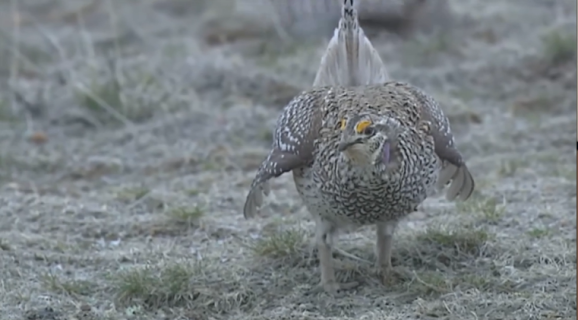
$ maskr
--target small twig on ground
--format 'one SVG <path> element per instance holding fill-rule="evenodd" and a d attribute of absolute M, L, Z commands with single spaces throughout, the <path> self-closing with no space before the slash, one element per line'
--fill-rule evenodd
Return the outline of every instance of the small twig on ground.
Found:
<path fill-rule="evenodd" d="M 339 254 L 345 257 L 361 262 L 369 264 L 371 264 L 373 263 L 369 261 L 358 257 L 354 255 L 349 253 L 342 249 L 336 246 L 335 246 L 334 250 Z"/>

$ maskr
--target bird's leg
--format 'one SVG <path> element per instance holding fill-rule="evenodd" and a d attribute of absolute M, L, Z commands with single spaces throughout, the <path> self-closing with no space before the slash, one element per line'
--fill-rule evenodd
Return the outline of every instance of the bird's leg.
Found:
<path fill-rule="evenodd" d="M 392 252 L 393 237 L 395 230 L 397 226 L 397 221 L 389 221 L 377 223 L 376 229 L 377 237 L 376 247 L 377 261 L 377 267 L 379 272 L 382 276 L 382 280 L 385 284 L 393 271 L 391 260 Z"/>
<path fill-rule="evenodd" d="M 316 235 L 316 241 L 318 249 L 318 255 L 320 266 L 321 278 L 321 282 L 324 287 L 329 284 L 335 283 L 335 273 L 333 264 L 332 251 L 331 245 L 332 245 L 331 233 L 322 226 L 318 226 L 318 231 Z"/>
<path fill-rule="evenodd" d="M 326 292 L 332 294 L 338 293 L 339 291 L 346 290 L 356 287 L 358 284 L 357 282 L 339 283 L 336 280 L 335 276 L 334 263 L 332 255 L 332 243 L 333 237 L 336 231 L 335 226 L 329 222 L 322 219 L 317 219 L 316 224 L 316 240 L 318 251 L 318 256 L 320 263 L 321 285 Z"/>

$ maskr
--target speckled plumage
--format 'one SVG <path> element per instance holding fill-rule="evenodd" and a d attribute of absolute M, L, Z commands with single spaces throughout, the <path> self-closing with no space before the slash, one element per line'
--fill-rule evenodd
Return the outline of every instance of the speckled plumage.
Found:
<path fill-rule="evenodd" d="M 378 266 L 386 278 L 391 270 L 391 255 L 393 234 L 399 220 L 414 211 L 431 192 L 450 183 L 446 196 L 448 200 L 469 198 L 474 188 L 474 181 L 455 145 L 448 120 L 434 99 L 416 87 L 406 83 L 386 80 L 385 67 L 369 41 L 358 41 L 366 38 L 358 24 L 352 0 L 344 0 L 341 21 L 322 61 L 313 88 L 300 94 L 287 105 L 277 121 L 272 149 L 260 167 L 248 193 L 244 207 L 244 214 L 247 219 L 256 214 L 263 202 L 263 195 L 269 192 L 268 180 L 292 170 L 297 190 L 316 223 L 316 237 L 321 273 L 321 283 L 326 291 L 332 292 L 353 287 L 356 283 L 336 283 L 331 254 L 333 238 L 338 230 L 349 226 L 376 225 Z M 370 71 L 377 66 L 381 72 Z M 362 51 L 376 54 L 361 55 Z"/>
<path fill-rule="evenodd" d="M 374 85 L 360 88 L 334 87 L 323 92 L 314 92 L 322 97 L 320 117 L 324 119 L 318 137 L 314 144 L 314 162 L 309 166 L 302 167 L 293 172 L 297 189 L 310 211 L 337 226 L 373 224 L 398 219 L 413 211 L 425 199 L 429 192 L 433 190 L 441 164 L 434 150 L 434 140 L 429 128 L 430 123 L 427 117 L 422 114 L 424 110 L 415 97 L 409 94 L 406 84 L 392 82 L 382 85 Z M 372 118 L 374 123 L 381 121 L 385 124 L 391 144 L 392 158 L 388 163 L 354 164 L 350 158 L 337 151 L 342 133 L 336 127 L 340 119 L 347 119 L 351 126 L 357 118 Z"/>

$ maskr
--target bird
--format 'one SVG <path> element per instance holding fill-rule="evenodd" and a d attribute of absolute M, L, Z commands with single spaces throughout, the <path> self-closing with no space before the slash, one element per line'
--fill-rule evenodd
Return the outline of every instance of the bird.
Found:
<path fill-rule="evenodd" d="M 259 212 L 265 196 L 270 192 L 269 181 L 291 171 L 297 192 L 315 222 L 315 235 L 321 280 L 320 285 L 327 293 L 334 294 L 356 287 L 356 282 L 341 283 L 336 280 L 332 252 L 337 234 L 343 229 L 368 225 L 376 225 L 376 266 L 385 284 L 394 272 L 391 261 L 393 236 L 399 221 L 413 212 L 431 194 L 447 186 L 446 200 L 468 200 L 475 189 L 474 179 L 455 143 L 448 119 L 435 99 L 421 89 L 409 83 L 391 80 L 384 72 L 373 73 L 367 70 L 369 63 L 351 64 L 347 72 L 342 72 L 342 61 L 353 61 L 359 51 L 346 51 L 336 67 L 322 62 L 313 86 L 294 97 L 285 107 L 277 120 L 271 148 L 259 167 L 245 199 L 243 213 L 246 220 L 255 217 Z M 337 48 L 351 48 L 361 33 L 351 33 L 350 28 L 359 24 L 341 22 L 357 22 L 352 0 L 344 0 L 342 15 L 337 32 Z M 333 68 L 337 72 L 324 72 Z M 338 37 L 349 34 L 354 37 Z M 344 38 L 345 45 L 339 43 Z"/>

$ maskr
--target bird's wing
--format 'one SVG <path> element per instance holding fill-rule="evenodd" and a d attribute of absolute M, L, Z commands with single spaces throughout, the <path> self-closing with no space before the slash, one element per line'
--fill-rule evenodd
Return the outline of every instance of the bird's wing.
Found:
<path fill-rule="evenodd" d="M 378 53 L 364 33 L 359 24 L 357 10 L 354 6 L 354 0 L 343 0 L 341 15 L 338 27 L 335 29 L 334 34 L 323 56 L 313 84 L 313 86 L 355 86 L 382 83 L 386 82 L 389 78 L 387 70 Z"/>
<path fill-rule="evenodd" d="M 317 105 L 317 96 L 310 91 L 295 97 L 284 109 L 277 121 L 272 148 L 267 157 L 262 163 L 253 181 L 244 206 L 244 218 L 251 218 L 257 213 L 263 203 L 263 195 L 269 193 L 268 180 L 313 162 L 314 142 L 319 133 L 321 125 L 321 110 Z"/>
<path fill-rule="evenodd" d="M 461 154 L 455 145 L 454 136 L 451 130 L 449 121 L 438 103 L 429 95 L 420 89 L 410 84 L 398 82 L 392 82 L 387 85 L 392 86 L 413 98 L 417 105 L 420 120 L 431 122 L 430 132 L 434 140 L 436 154 L 444 163 L 437 182 L 437 187 L 442 188 L 451 181 L 450 186 L 446 193 L 446 199 L 453 200 L 457 198 L 461 200 L 467 200 L 473 192 L 475 187 L 475 182 Z"/>

